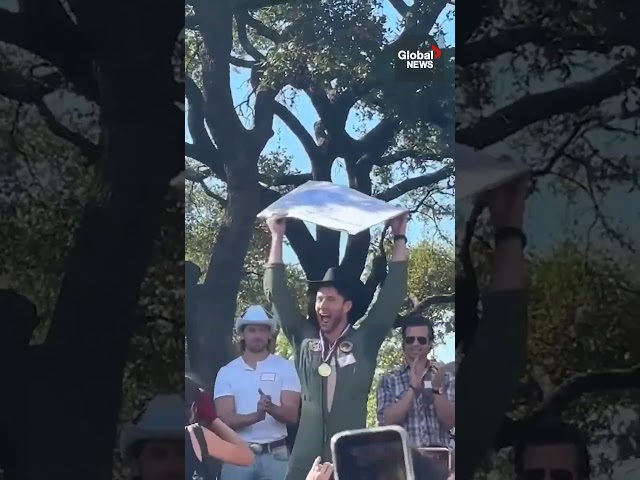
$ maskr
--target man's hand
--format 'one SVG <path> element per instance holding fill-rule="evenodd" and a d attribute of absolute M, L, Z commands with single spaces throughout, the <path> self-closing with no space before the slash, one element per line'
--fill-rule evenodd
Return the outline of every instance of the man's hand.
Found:
<path fill-rule="evenodd" d="M 410 385 L 416 390 L 420 391 L 424 389 L 424 385 L 423 381 L 424 375 L 426 371 L 426 361 L 416 358 L 413 362 L 410 368 Z"/>
<path fill-rule="evenodd" d="M 266 395 L 260 388 L 258 391 L 260 395 L 260 399 L 258 403 L 258 412 L 264 415 L 266 413 L 270 413 L 274 405 L 273 406 L 272 400 L 270 395 Z"/>
<path fill-rule="evenodd" d="M 447 372 L 443 367 L 444 365 L 439 362 L 431 362 L 431 367 L 434 373 L 432 380 L 432 387 L 436 389 L 442 388 L 444 384 L 444 377 Z"/>
<path fill-rule="evenodd" d="M 261 395 L 259 400 L 257 404 L 257 411 L 258 417 L 261 421 L 265 419 L 268 412 L 271 406 L 271 401 L 270 397 L 265 395 Z"/>
<path fill-rule="evenodd" d="M 331 480 L 333 477 L 333 466 L 330 462 L 320 463 L 322 458 L 317 457 L 314 462 L 312 467 L 305 480 Z"/>
<path fill-rule="evenodd" d="M 388 221 L 388 225 L 390 226 L 393 235 L 406 235 L 407 225 L 409 218 L 409 213 L 405 213 Z"/>
<path fill-rule="evenodd" d="M 266 221 L 267 225 L 273 237 L 283 237 L 285 233 L 286 229 L 286 218 L 279 216 L 271 216 Z"/>
<path fill-rule="evenodd" d="M 491 216 L 491 220 L 495 228 L 513 227 L 522 229 L 524 217 L 526 199 L 528 194 L 530 182 L 530 177 L 527 175 L 502 186 L 488 193 L 484 199 L 489 208 Z"/>

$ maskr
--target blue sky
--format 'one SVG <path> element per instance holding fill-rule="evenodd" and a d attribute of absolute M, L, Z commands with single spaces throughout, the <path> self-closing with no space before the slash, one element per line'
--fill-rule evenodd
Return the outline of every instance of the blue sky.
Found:
<path fill-rule="evenodd" d="M 278 150 L 283 151 L 293 159 L 292 167 L 302 172 L 308 172 L 310 168 L 307 156 L 295 135 L 290 132 L 277 117 L 274 123 L 274 135 L 265 148 L 264 154 Z M 303 95 L 299 95 L 293 107 L 293 111 L 308 131 L 313 132 L 313 125 L 318 118 L 316 113 L 309 100 Z M 239 105 L 246 100 L 250 92 L 247 70 L 237 70 L 232 73 L 232 91 L 235 104 Z M 422 222 L 415 221 L 410 223 L 408 233 L 409 242 L 417 242 L 426 237 L 430 239 L 436 237 L 433 226 Z M 352 112 L 347 123 L 347 130 L 353 137 L 360 137 L 363 127 L 367 131 L 375 124 L 375 120 L 364 123 L 357 118 L 356 112 Z M 444 344 L 437 347 L 436 354 L 441 361 L 452 361 L 455 355 L 453 338 L 449 338 Z M 440 44 L 443 40 L 446 45 L 453 45 L 455 36 L 454 21 L 448 21 L 443 24 L 444 38 L 438 38 Z M 332 171 L 333 181 L 339 184 L 347 185 L 347 180 L 342 161 L 337 160 Z M 388 2 L 384 2 L 383 12 L 387 17 L 391 25 L 398 25 L 400 18 L 397 13 Z M 440 229 L 451 238 L 453 238 L 456 223 L 451 219 L 440 223 Z M 285 248 L 285 262 L 290 263 L 297 263 L 297 257 L 290 247 Z M 447 14 L 451 13 L 453 7 L 448 7 L 441 16 L 443 20 Z M 348 236 L 344 233 L 341 240 L 343 251 Z M 185 136 L 187 141 L 191 140 L 188 131 L 185 118 Z M 310 232 L 314 233 L 314 229 L 310 228 Z"/>

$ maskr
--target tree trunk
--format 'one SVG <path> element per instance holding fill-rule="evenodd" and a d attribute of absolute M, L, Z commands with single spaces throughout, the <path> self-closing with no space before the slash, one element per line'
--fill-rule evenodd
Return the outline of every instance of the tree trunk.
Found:
<path fill-rule="evenodd" d="M 146 65 L 141 60 L 136 67 L 104 64 L 100 70 L 102 136 L 105 149 L 105 173 L 108 189 L 99 201 L 87 207 L 76 234 L 47 339 L 42 347 L 32 353 L 27 389 L 22 400 L 28 405 L 20 429 L 26 435 L 20 449 L 22 456 L 16 470 L 7 473 L 7 480 L 14 478 L 37 480 L 64 478 L 106 480 L 112 478 L 113 450 L 121 405 L 122 378 L 133 328 L 141 284 L 146 272 L 154 242 L 158 235 L 170 180 L 183 168 L 182 145 L 176 132 L 181 131 L 182 115 L 173 105 L 173 89 L 147 90 L 144 80 L 148 78 L 166 78 L 171 66 Z"/>
<path fill-rule="evenodd" d="M 238 293 L 244 270 L 244 262 L 254 230 L 257 215 L 261 208 L 257 169 L 257 161 L 246 154 L 246 146 L 239 146 L 238 158 L 230 161 L 227 169 L 228 202 L 224 221 L 218 228 L 218 237 L 212 249 L 211 259 L 204 282 L 198 295 L 198 306 L 195 312 L 197 328 L 196 342 L 198 346 L 194 348 L 197 358 L 191 358 L 193 362 L 192 366 L 206 383 L 213 385 L 218 370 L 237 355 L 232 345 L 233 324 L 236 314 Z"/>

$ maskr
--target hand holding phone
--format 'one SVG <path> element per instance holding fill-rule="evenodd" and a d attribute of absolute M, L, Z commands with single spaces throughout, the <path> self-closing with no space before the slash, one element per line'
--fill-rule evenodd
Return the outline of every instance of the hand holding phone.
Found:
<path fill-rule="evenodd" d="M 415 480 L 413 468 L 413 462 L 408 444 L 406 431 L 402 428 L 397 426 L 387 426 L 341 432 L 333 436 L 331 444 L 335 480 Z"/>

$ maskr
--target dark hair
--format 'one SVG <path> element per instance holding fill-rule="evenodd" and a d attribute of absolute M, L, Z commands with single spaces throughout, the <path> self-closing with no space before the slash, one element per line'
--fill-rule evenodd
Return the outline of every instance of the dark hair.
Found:
<path fill-rule="evenodd" d="M 238 354 L 241 355 L 244 353 L 246 348 L 245 341 L 243 338 L 239 338 L 236 343 L 238 351 Z M 271 334 L 267 344 L 267 350 L 271 350 L 273 335 L 276 333 L 272 331 L 271 330 Z M 244 325 L 238 330 L 238 335 L 241 335 L 249 324 L 245 325 Z"/>
<path fill-rule="evenodd" d="M 420 480 L 424 479 L 431 480 L 446 480 L 449 475 L 448 469 L 442 467 L 442 465 L 434 460 L 423 454 L 418 449 L 412 449 L 412 458 L 415 478 Z"/>
<path fill-rule="evenodd" d="M 550 420 L 528 426 L 523 433 L 517 440 L 514 450 L 514 461 L 517 474 L 521 474 L 523 470 L 523 459 L 526 449 L 531 446 L 571 444 L 575 447 L 577 455 L 577 463 L 576 467 L 580 480 L 587 480 L 590 476 L 590 466 L 587 440 L 579 429 L 573 426 L 560 421 L 554 421 Z"/>
<path fill-rule="evenodd" d="M 406 330 L 410 327 L 427 327 L 429 332 L 429 340 L 432 341 L 434 340 L 434 328 L 432 322 L 426 318 L 420 315 L 416 315 L 408 318 L 403 324 L 401 328 L 402 339 L 404 339 L 406 335 Z"/>

